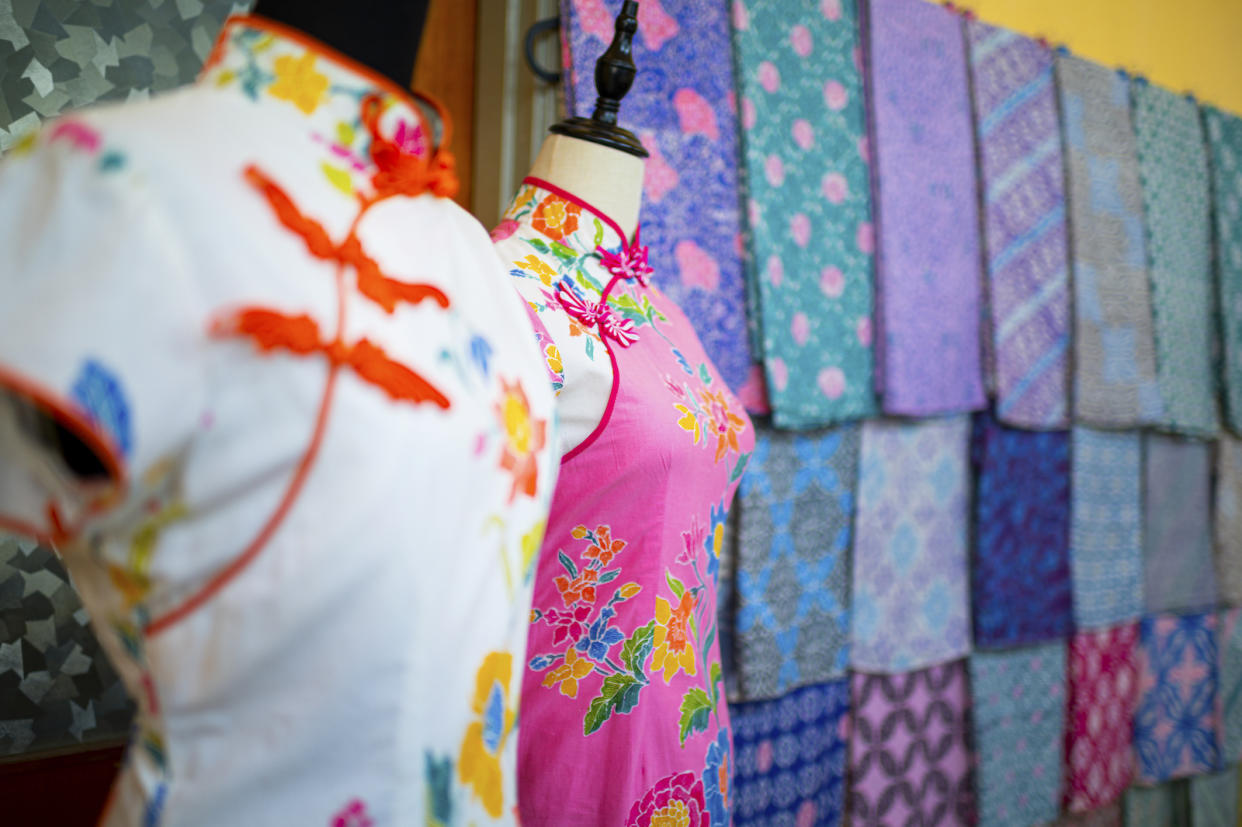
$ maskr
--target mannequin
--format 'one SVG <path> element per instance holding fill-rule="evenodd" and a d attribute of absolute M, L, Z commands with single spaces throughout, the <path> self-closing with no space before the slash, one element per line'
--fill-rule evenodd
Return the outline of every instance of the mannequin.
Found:
<path fill-rule="evenodd" d="M 299 29 L 357 61 L 384 75 L 403 88 L 408 88 L 411 80 L 430 0 L 404 0 L 398 3 L 387 0 L 356 0 L 348 4 L 332 0 L 258 0 L 253 9 L 254 13 Z"/>

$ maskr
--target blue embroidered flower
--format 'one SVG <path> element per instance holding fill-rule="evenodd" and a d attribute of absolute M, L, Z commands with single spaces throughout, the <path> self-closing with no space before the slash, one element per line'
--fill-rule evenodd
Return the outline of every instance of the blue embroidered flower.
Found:
<path fill-rule="evenodd" d="M 123 455 L 128 456 L 132 447 L 131 419 L 128 404 L 118 378 L 102 364 L 92 359 L 87 359 L 82 365 L 70 391 L 71 398 L 79 405 L 91 420 L 109 434 Z"/>
<path fill-rule="evenodd" d="M 471 357 L 481 372 L 485 377 L 489 375 L 489 361 L 493 352 L 492 346 L 482 336 L 476 335 L 471 339 L 470 345 Z"/>
<path fill-rule="evenodd" d="M 494 681 L 489 691 L 482 715 L 483 731 L 482 735 L 484 745 L 489 753 L 496 754 L 504 734 L 505 704 L 505 693 L 504 688 L 499 681 Z"/>
<path fill-rule="evenodd" d="M 618 629 L 610 627 L 609 623 L 615 615 L 615 611 L 611 608 L 605 608 L 598 619 L 590 625 L 586 635 L 577 642 L 576 648 L 595 660 L 602 660 L 606 658 L 609 649 L 614 645 L 624 640 L 624 636 Z"/>
<path fill-rule="evenodd" d="M 706 758 L 706 766 L 702 776 L 707 807 L 710 814 L 712 826 L 730 824 L 729 817 L 732 768 L 730 764 L 730 748 L 729 733 L 727 729 L 720 729 L 716 741 L 709 746 Z"/>

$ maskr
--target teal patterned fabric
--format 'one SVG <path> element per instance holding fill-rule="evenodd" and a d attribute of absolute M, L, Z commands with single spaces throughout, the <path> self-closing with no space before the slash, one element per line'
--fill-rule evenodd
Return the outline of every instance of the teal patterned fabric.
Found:
<path fill-rule="evenodd" d="M 1125 824 L 1129 827 L 1190 827 L 1189 781 L 1180 780 L 1153 787 L 1131 787 L 1126 793 L 1124 800 Z"/>
<path fill-rule="evenodd" d="M 1232 766 L 1221 772 L 1197 777 L 1189 780 L 1191 827 L 1237 827 L 1239 811 L 1238 790 L 1238 768 Z"/>
<path fill-rule="evenodd" d="M 1224 393 L 1228 426 L 1242 436 L 1242 118 L 1211 107 L 1204 107 L 1204 116 L 1210 155 L 1215 211 L 1215 258 L 1217 270 L 1218 301 L 1223 339 Z"/>
<path fill-rule="evenodd" d="M 991 653 L 976 653 L 969 658 L 975 737 L 978 759 L 979 824 L 983 827 L 1041 823 L 1055 820 L 1059 812 L 1064 734 L 1066 655 L 1064 642 Z"/>
<path fill-rule="evenodd" d="M 1210 197 L 1204 137 L 1195 101 L 1145 82 L 1131 85 L 1144 208 L 1156 347 L 1157 379 L 1164 410 L 1161 425 L 1183 433 L 1212 436 L 1218 429 L 1212 344 L 1212 320 L 1213 308 L 1210 233 Z"/>
<path fill-rule="evenodd" d="M 752 296 L 758 299 L 761 346 L 774 425 L 786 428 L 803 428 L 866 417 L 875 413 L 872 345 L 873 239 L 865 115 L 855 0 L 736 0 L 734 7 L 734 45 L 737 58 L 746 186 L 750 195 L 747 232 L 747 270 Z"/>
<path fill-rule="evenodd" d="M 1242 608 L 1220 611 L 1218 622 L 1218 642 L 1220 662 L 1219 711 L 1221 732 L 1220 737 L 1223 763 L 1230 764 L 1242 760 L 1242 625 L 1238 622 L 1242 614 Z"/>

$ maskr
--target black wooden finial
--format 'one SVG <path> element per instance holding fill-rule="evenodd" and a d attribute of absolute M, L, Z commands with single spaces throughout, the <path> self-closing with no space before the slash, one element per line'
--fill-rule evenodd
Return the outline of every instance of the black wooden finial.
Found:
<path fill-rule="evenodd" d="M 614 38 L 608 48 L 596 63 L 595 80 L 598 96 L 592 118 L 574 117 L 553 125 L 549 132 L 601 144 L 645 159 L 649 154 L 635 135 L 617 124 L 617 117 L 621 101 L 628 92 L 634 80 L 637 70 L 632 57 L 632 42 L 638 26 L 637 22 L 638 0 L 625 0 L 616 21 Z"/>

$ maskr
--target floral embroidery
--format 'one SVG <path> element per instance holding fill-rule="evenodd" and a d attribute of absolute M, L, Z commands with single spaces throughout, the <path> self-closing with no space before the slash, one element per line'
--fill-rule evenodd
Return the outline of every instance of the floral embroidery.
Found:
<path fill-rule="evenodd" d="M 567 201 L 554 195 L 548 195 L 536 208 L 531 222 L 534 228 L 554 241 L 559 241 L 577 231 L 582 208 L 579 204 Z"/>
<path fill-rule="evenodd" d="M 524 258 L 514 262 L 514 266 L 537 275 L 544 285 L 550 287 L 557 276 L 557 271 L 545 264 L 537 255 L 531 254 Z"/>
<path fill-rule="evenodd" d="M 592 544 L 583 554 L 584 559 L 599 560 L 600 564 L 606 566 L 626 547 L 627 543 L 621 540 L 613 540 L 609 526 L 600 524 L 592 536 L 594 540 Z M 588 536 L 584 526 L 579 526 L 572 533 L 576 540 Z"/>
<path fill-rule="evenodd" d="M 579 680 L 592 672 L 594 668 L 593 662 L 586 658 L 580 658 L 572 648 L 566 652 L 564 662 L 548 672 L 543 681 L 543 686 L 553 686 L 559 684 L 560 693 L 573 699 L 577 696 Z"/>
<path fill-rule="evenodd" d="M 723 390 L 712 391 L 705 387 L 695 391 L 686 384 L 678 384 L 666 375 L 665 380 L 666 386 L 678 401 L 674 402 L 674 407 L 679 415 L 677 423 L 681 428 L 691 434 L 694 444 L 709 444 L 715 437 L 715 462 L 719 463 L 731 453 L 741 453 L 739 436 L 748 426 L 746 419 L 733 411 Z"/>
<path fill-rule="evenodd" d="M 332 818 L 331 827 L 373 827 L 375 822 L 369 816 L 366 805 L 361 799 L 355 798 L 348 803 Z"/>
<path fill-rule="evenodd" d="M 730 762 L 730 746 L 729 731 L 722 728 L 718 733 L 716 741 L 710 745 L 706 758 L 706 765 L 702 777 L 704 786 L 706 803 L 713 825 L 725 825 L 729 823 L 728 815 L 731 791 L 730 784 L 731 771 Z"/>
<path fill-rule="evenodd" d="M 662 671 L 664 680 L 667 684 L 680 669 L 688 675 L 695 675 L 697 671 L 694 646 L 689 637 L 689 620 L 698 600 L 694 592 L 684 592 L 675 608 L 663 597 L 656 598 L 654 643 L 655 647 L 651 664 L 653 671 Z"/>
<path fill-rule="evenodd" d="M 719 391 L 709 391 L 705 389 L 700 392 L 700 396 L 709 414 L 711 431 L 717 438 L 715 462 L 719 463 L 728 451 L 740 452 L 738 434 L 747 427 L 746 420 L 731 411 L 723 393 Z"/>
<path fill-rule="evenodd" d="M 463 741 L 458 769 L 460 780 L 471 787 L 488 813 L 494 818 L 501 817 L 503 810 L 503 779 L 499 756 L 506 740 L 512 732 L 516 712 L 509 706 L 509 688 L 512 669 L 512 657 L 509 653 L 493 652 L 486 657 L 477 674 L 475 695 L 472 701 L 472 710 L 478 719 L 470 724 Z"/>
<path fill-rule="evenodd" d="M 713 821 L 705 800 L 703 781 L 690 771 L 671 775 L 659 781 L 632 807 L 625 827 L 710 827 Z"/>
<path fill-rule="evenodd" d="M 500 467 L 514 476 L 509 496 L 510 503 L 519 491 L 528 496 L 535 496 L 537 489 L 537 454 L 546 444 L 547 421 L 535 419 L 531 413 L 527 396 L 518 382 L 511 384 L 502 379 L 503 397 L 494 407 L 503 427 L 506 439 L 500 463 Z"/>
<path fill-rule="evenodd" d="M 633 244 L 619 253 L 611 253 L 601 246 L 597 246 L 596 250 L 600 255 L 601 264 L 608 273 L 618 278 L 636 280 L 643 288 L 650 285 L 650 277 L 654 271 L 648 264 L 648 247 L 639 245 L 639 230 L 636 229 Z"/>
<path fill-rule="evenodd" d="M 316 56 L 309 51 L 298 57 L 287 55 L 276 58 L 274 65 L 276 80 L 268 89 L 268 94 L 278 99 L 285 100 L 293 104 L 306 115 L 312 115 L 326 96 L 330 83 L 327 76 L 316 71 L 315 66 Z"/>
<path fill-rule="evenodd" d="M 629 347 L 637 338 L 632 320 L 619 317 L 605 301 L 593 302 L 583 299 L 566 280 L 557 283 L 556 298 L 566 312 L 587 328 L 597 327 L 602 338 L 611 338 L 623 347 Z"/>

